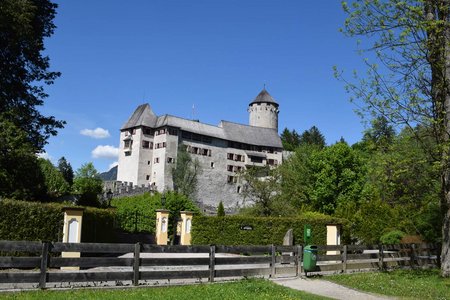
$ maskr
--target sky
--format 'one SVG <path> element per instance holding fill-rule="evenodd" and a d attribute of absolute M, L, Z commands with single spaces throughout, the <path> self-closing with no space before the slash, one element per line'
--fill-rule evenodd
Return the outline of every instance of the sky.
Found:
<path fill-rule="evenodd" d="M 222 120 L 248 124 L 248 105 L 264 87 L 280 105 L 279 132 L 286 128 L 300 133 L 316 125 L 324 135 L 328 144 L 333 144 L 342 137 L 350 144 L 361 140 L 364 125 L 354 111 L 357 107 L 350 102 L 343 83 L 334 78 L 332 66 L 337 66 L 347 74 L 362 68 L 362 59 L 357 53 L 357 44 L 355 39 L 345 37 L 339 30 L 346 18 L 338 0 L 301 1 L 297 0 L 158 0 L 146 1 L 90 0 L 66 1 L 59 0 L 55 23 L 57 27 L 53 36 L 47 39 L 45 54 L 50 57 L 51 70 L 60 71 L 63 75 L 45 89 L 49 95 L 40 110 L 46 115 L 51 115 L 68 123 L 56 136 L 49 139 L 44 155 L 55 163 L 63 155 L 76 171 L 84 163 L 93 162 L 98 171 L 104 172 L 117 163 L 120 127 L 126 122 L 139 104 L 148 103 L 157 115 L 167 114 L 217 125 Z"/>

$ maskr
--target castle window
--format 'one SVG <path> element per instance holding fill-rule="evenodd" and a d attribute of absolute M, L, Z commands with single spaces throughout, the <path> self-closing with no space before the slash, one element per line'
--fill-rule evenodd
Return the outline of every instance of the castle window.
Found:
<path fill-rule="evenodd" d="M 168 157 L 167 159 L 167 163 L 174 163 L 174 159 L 172 157 Z"/>
<path fill-rule="evenodd" d="M 214 168 L 214 162 L 211 162 L 210 164 L 211 168 Z"/>
<path fill-rule="evenodd" d="M 131 151 L 126 151 L 125 154 L 125 156 L 130 156 L 131 155 Z"/>
<path fill-rule="evenodd" d="M 201 155 L 207 156 L 209 151 L 208 149 L 201 149 Z"/>
<path fill-rule="evenodd" d="M 229 160 L 233 160 L 234 156 L 234 154 L 232 153 L 227 153 L 227 159 Z"/>
<path fill-rule="evenodd" d="M 242 155 L 237 155 L 239 154 L 235 155 L 235 161 L 242 161 Z"/>
<path fill-rule="evenodd" d="M 144 139 L 142 146 L 144 147 L 142 148 L 149 149 L 150 147 L 150 142 L 149 141 L 145 141 Z"/>
<path fill-rule="evenodd" d="M 146 180 L 149 180 L 150 179 L 150 175 L 146 175 Z"/>
<path fill-rule="evenodd" d="M 155 157 L 157 158 L 154 158 L 154 163 L 156 163 L 154 164 L 159 163 L 159 157 Z"/>
<path fill-rule="evenodd" d="M 124 148 L 131 148 L 132 144 L 132 140 L 125 140 L 124 143 Z"/>
<path fill-rule="evenodd" d="M 212 138 L 207 136 L 203 136 L 202 139 L 203 142 L 210 144 L 212 142 Z"/>
<path fill-rule="evenodd" d="M 227 171 L 232 172 L 233 170 L 233 166 L 231 165 L 227 165 Z"/>
<path fill-rule="evenodd" d="M 258 157 L 252 156 L 250 158 L 251 162 L 256 163 L 261 163 L 263 162 L 263 158 L 262 157 Z"/>
<path fill-rule="evenodd" d="M 147 164 L 150 165 L 151 161 L 147 161 Z"/>
<path fill-rule="evenodd" d="M 163 148 L 167 147 L 166 146 L 166 142 L 163 142 L 162 145 Z"/>
<path fill-rule="evenodd" d="M 168 131 L 169 135 L 178 135 L 178 131 L 175 129 L 169 128 Z"/>
<path fill-rule="evenodd" d="M 227 176 L 227 183 L 231 184 L 231 182 L 232 184 L 234 180 L 234 176 Z"/>
<path fill-rule="evenodd" d="M 208 152 L 208 156 L 211 157 L 212 152 L 209 148 Z"/>
<path fill-rule="evenodd" d="M 152 135 L 154 134 L 152 129 L 148 127 L 143 127 L 143 134 L 146 135 Z"/>
<path fill-rule="evenodd" d="M 241 193 L 241 186 L 238 186 L 237 188 L 237 192 L 238 194 Z"/>

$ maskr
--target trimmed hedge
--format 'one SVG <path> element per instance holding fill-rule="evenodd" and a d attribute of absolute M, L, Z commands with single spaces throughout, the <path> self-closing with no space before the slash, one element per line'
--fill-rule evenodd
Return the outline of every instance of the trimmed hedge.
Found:
<path fill-rule="evenodd" d="M 192 244 L 197 245 L 213 244 L 220 245 L 269 245 L 271 244 L 282 245 L 284 236 L 289 229 L 293 228 L 294 240 L 294 244 L 303 244 L 303 232 L 305 224 L 310 224 L 312 228 L 312 243 L 319 245 L 326 245 L 327 232 L 326 227 L 327 224 L 342 224 L 344 228 L 348 221 L 343 219 L 327 216 L 310 216 L 293 218 L 277 217 L 255 217 L 233 216 L 220 217 L 194 216 L 192 223 Z M 253 230 L 243 230 L 243 226 L 250 226 Z"/>
<path fill-rule="evenodd" d="M 64 216 L 63 208 L 68 206 L 67 205 L 56 203 L 45 203 L 21 201 L 4 199 L 0 201 L 0 240 L 17 240 L 40 241 L 62 241 Z M 97 209 L 88 207 L 84 210 L 82 229 L 82 242 L 114 242 L 114 210 L 109 210 Z"/>
<path fill-rule="evenodd" d="M 54 203 L 45 203 L 20 201 L 4 199 L 0 201 L 0 240 L 17 240 L 40 241 L 62 241 L 63 229 L 64 214 L 62 210 L 62 205 Z"/>

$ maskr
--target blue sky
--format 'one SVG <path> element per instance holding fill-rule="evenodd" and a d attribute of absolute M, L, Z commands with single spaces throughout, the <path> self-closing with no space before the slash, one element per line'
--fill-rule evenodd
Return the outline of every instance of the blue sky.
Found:
<path fill-rule="evenodd" d="M 67 126 L 55 137 L 51 137 L 45 151 L 54 163 L 64 155 L 75 169 L 91 160 L 99 171 L 106 171 L 117 159 L 117 148 L 119 144 L 119 130 L 140 103 L 149 103 L 157 115 L 168 114 L 192 119 L 194 106 L 194 118 L 206 123 L 216 125 L 222 120 L 248 124 L 247 106 L 266 84 L 267 89 L 280 105 L 279 125 L 280 131 L 286 127 L 301 132 L 315 125 L 322 131 L 328 144 L 334 143 L 342 136 L 350 143 L 358 142 L 364 129 L 359 117 L 354 112 L 355 106 L 349 102 L 343 83 L 334 79 L 332 67 L 336 65 L 350 74 L 353 69 L 361 69 L 361 59 L 356 52 L 356 41 L 346 37 L 338 31 L 346 19 L 338 1 L 322 0 L 310 1 L 288 0 L 284 1 L 266 0 L 195 0 L 187 1 L 163 0 L 107 1 L 57 1 L 59 6 L 55 23 L 58 27 L 53 36 L 46 40 L 46 52 L 51 58 L 51 69 L 62 72 L 62 76 L 46 90 L 50 94 L 41 110 L 46 114 L 67 121 Z"/>

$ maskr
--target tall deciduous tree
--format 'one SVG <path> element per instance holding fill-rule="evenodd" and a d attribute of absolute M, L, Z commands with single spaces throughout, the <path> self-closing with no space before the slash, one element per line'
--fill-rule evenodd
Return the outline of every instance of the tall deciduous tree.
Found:
<path fill-rule="evenodd" d="M 79 205 L 94 206 L 99 206 L 98 196 L 102 191 L 102 181 L 99 176 L 99 174 L 92 163 L 90 162 L 82 165 L 76 172 L 72 189 L 73 188 L 74 192 L 80 195 Z"/>
<path fill-rule="evenodd" d="M 343 2 L 344 9 L 348 14 L 344 30 L 347 35 L 369 37 L 367 50 L 373 51 L 380 65 L 373 64 L 366 60 L 369 74 L 357 82 L 348 82 L 347 88 L 354 93 L 354 99 L 364 100 L 365 106 L 373 115 L 381 115 L 391 122 L 402 124 L 412 127 L 418 123 L 430 126 L 438 145 L 436 152 L 429 152 L 440 164 L 441 191 L 440 202 L 442 221 L 442 237 L 441 272 L 443 276 L 450 277 L 450 20 L 450 0 L 388 0 L 382 1 L 354 0 L 349 4 Z"/>
<path fill-rule="evenodd" d="M 42 54 L 45 49 L 44 44 L 44 39 L 52 35 L 55 28 L 53 21 L 57 5 L 47 0 L 1 0 L 0 5 L 0 113 L 3 119 L 9 120 L 16 126 L 26 133 L 26 139 L 35 152 L 41 151 L 47 140 L 52 135 L 56 135 L 58 129 L 63 127 L 64 123 L 51 116 L 43 116 L 37 107 L 44 104 L 44 99 L 48 96 L 44 90 L 44 86 L 51 84 L 60 74 L 56 72 L 49 71 L 49 57 Z"/>
<path fill-rule="evenodd" d="M 46 159 L 41 158 L 38 159 L 40 168 L 43 176 L 45 180 L 45 186 L 47 195 L 51 198 L 56 198 L 65 194 L 69 193 L 70 189 L 69 185 L 61 173 L 50 161 Z"/>

